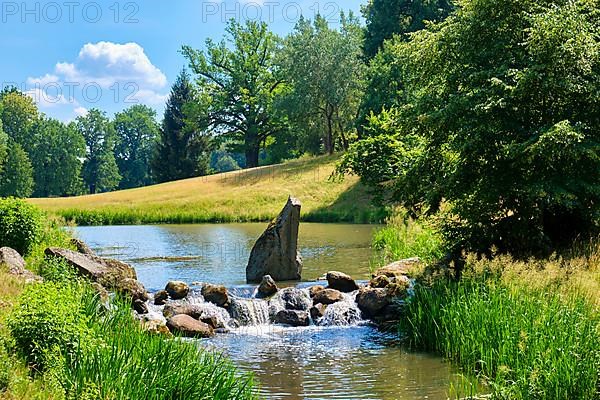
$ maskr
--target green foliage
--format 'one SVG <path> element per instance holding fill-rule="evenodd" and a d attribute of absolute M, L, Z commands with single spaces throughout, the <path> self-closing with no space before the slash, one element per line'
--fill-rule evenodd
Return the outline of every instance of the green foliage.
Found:
<path fill-rule="evenodd" d="M 0 108 L 0 117 L 4 131 L 8 136 L 22 147 L 29 152 L 32 147 L 32 139 L 30 132 L 33 125 L 39 117 L 38 110 L 33 99 L 12 86 L 0 92 L 0 102 L 2 106 Z"/>
<path fill-rule="evenodd" d="M 9 318 L 8 325 L 17 347 L 27 361 L 37 369 L 43 371 L 52 364 L 51 355 L 57 351 L 61 354 L 75 354 L 81 346 L 91 346 L 94 340 L 90 328 L 90 317 L 85 314 L 82 304 L 86 301 L 91 301 L 91 295 L 84 287 L 75 283 L 67 284 L 66 282 L 56 283 L 47 282 L 40 284 L 29 286 L 22 295 L 22 300 L 19 306 Z"/>
<path fill-rule="evenodd" d="M 40 241 L 43 231 L 43 226 L 44 220 L 43 215 L 38 208 L 22 200 L 13 198 L 0 199 L 0 245 L 10 247 L 16 250 L 23 255 L 27 255 L 34 245 Z"/>
<path fill-rule="evenodd" d="M 35 145 L 30 155 L 34 170 L 35 190 L 34 194 L 39 197 L 76 195 L 81 193 L 83 188 L 81 176 L 82 164 L 81 159 L 85 158 L 85 141 L 82 135 L 73 123 L 66 125 L 56 119 L 40 118 L 34 125 L 32 129 Z"/>
<path fill-rule="evenodd" d="M 342 14 L 340 30 L 330 28 L 325 18 L 318 16 L 313 21 L 302 19 L 297 23 L 293 33 L 287 36 L 280 56 L 281 74 L 290 86 L 279 104 L 290 119 L 292 132 L 298 136 L 298 148 L 316 153 L 321 149 L 310 146 L 315 139 L 324 145 L 324 151 L 332 155 L 339 140 L 338 148 L 348 149 L 349 141 L 348 133 L 354 129 L 354 121 L 362 93 L 365 66 L 361 58 L 362 30 L 357 19 L 351 14 L 347 17 Z"/>
<path fill-rule="evenodd" d="M 258 167 L 260 145 L 272 135 L 286 129 L 285 122 L 281 121 L 274 109 L 274 102 L 283 85 L 276 73 L 274 60 L 277 43 L 277 38 L 268 28 L 266 23 L 249 20 L 243 25 L 232 20 L 228 23 L 226 38 L 218 43 L 207 38 L 205 51 L 196 50 L 187 45 L 183 47 L 182 52 L 188 60 L 193 72 L 197 75 L 198 95 L 192 118 L 195 126 L 200 131 L 211 130 L 240 145 L 246 157 L 246 167 Z"/>
<path fill-rule="evenodd" d="M 150 173 L 150 162 L 155 152 L 159 134 L 159 127 L 155 120 L 156 112 L 152 109 L 143 105 L 135 105 L 121 112 L 116 114 L 113 122 L 116 133 L 115 157 L 122 179 L 118 187 L 123 189 L 149 185 L 152 181 Z"/>
<path fill-rule="evenodd" d="M 2 174 L 0 176 L 0 196 L 11 196 L 23 198 L 28 197 L 32 194 L 34 185 L 33 174 L 33 168 L 31 163 L 27 154 L 19 144 L 10 138 L 8 148 L 8 153 Z"/>
<path fill-rule="evenodd" d="M 207 154 L 210 150 L 211 144 L 207 135 L 197 129 L 193 122 L 190 122 L 190 114 L 197 111 L 195 103 L 197 101 L 191 81 L 188 73 L 183 69 L 172 88 L 170 96 L 168 100 L 160 133 L 159 143 L 152 164 L 153 175 L 160 182 L 164 182 L 204 175 L 208 172 L 208 158 Z"/>
<path fill-rule="evenodd" d="M 595 231 L 599 216 L 600 192 L 599 136 L 600 120 L 598 113 L 600 20 L 595 1 L 525 1 L 463 0 L 455 13 L 443 22 L 413 34 L 408 42 L 395 43 L 393 49 L 403 81 L 392 112 L 396 128 L 392 135 L 397 152 L 388 165 L 381 166 L 381 175 L 400 170 L 393 182 L 393 198 L 409 209 L 435 211 L 446 204 L 442 230 L 457 255 L 463 248 L 486 252 L 493 245 L 516 253 L 547 252 L 554 246 L 569 243 L 578 235 L 585 235 Z M 373 151 L 360 152 L 363 145 L 357 145 L 350 168 L 360 173 L 360 166 L 384 161 Z M 389 135 L 364 140 L 379 142 L 366 147 L 389 149 Z M 364 179 L 378 189 L 382 178 L 370 169 Z M 371 119 L 371 127 L 379 121 Z"/>
<path fill-rule="evenodd" d="M 488 382 L 497 398 L 524 399 L 597 399 L 598 393 L 600 357 L 600 321 L 597 310 L 576 293 L 561 297 L 552 286 L 540 291 L 528 289 L 528 282 L 524 281 L 515 287 L 502 283 L 497 276 L 488 272 L 470 276 L 457 283 L 444 280 L 436 280 L 432 287 L 417 286 L 413 297 L 406 308 L 407 318 L 401 325 L 400 330 L 408 335 L 408 340 L 420 349 L 434 350 L 460 365 L 469 373 L 477 374 Z"/>
<path fill-rule="evenodd" d="M 101 346 L 95 346 L 90 349 L 81 348 L 75 353 L 67 354 L 64 380 L 66 393 L 70 398 L 77 399 L 84 398 L 87 394 L 90 398 L 115 399 L 171 399 L 175 398 L 214 399 L 246 399 L 255 398 L 252 379 L 248 376 L 239 375 L 233 365 L 221 356 L 199 349 L 198 344 L 174 340 L 167 340 L 163 337 L 146 333 L 132 317 L 129 302 L 117 303 L 110 314 L 95 326 L 96 333 L 101 336 L 106 343 Z"/>
<path fill-rule="evenodd" d="M 86 116 L 81 116 L 77 118 L 77 128 L 84 137 L 86 146 L 86 157 L 83 167 L 83 177 L 85 182 L 89 188 L 90 193 L 103 192 L 112 190 L 117 187 L 121 179 L 114 155 L 115 137 L 115 133 L 114 128 L 104 112 L 96 109 L 91 109 Z"/>
<path fill-rule="evenodd" d="M 373 239 L 372 246 L 378 253 L 379 263 L 385 264 L 402 259 L 418 257 L 427 264 L 435 263 L 444 256 L 443 237 L 432 227 L 423 223 L 418 222 L 403 215 L 398 215 L 387 221 L 387 226 L 375 232 Z"/>
<path fill-rule="evenodd" d="M 10 375 L 11 370 L 11 366 L 13 362 L 10 358 L 7 352 L 4 344 L 2 338 L 0 338 L 0 394 L 1 394 L 8 389 L 10 381 L 11 376 Z"/>
<path fill-rule="evenodd" d="M 442 20 L 449 14 L 453 7 L 451 0 L 370 0 L 361 10 L 366 21 L 366 31 L 364 45 L 363 45 L 365 56 L 370 59 L 375 56 L 386 40 L 398 35 L 402 38 L 406 38 L 409 33 L 424 29 L 426 21 L 438 21 Z"/>
<path fill-rule="evenodd" d="M 57 283 L 71 284 L 79 279 L 78 275 L 75 269 L 63 260 L 55 257 L 46 258 L 40 267 L 39 272 L 40 276 L 46 281 Z"/>

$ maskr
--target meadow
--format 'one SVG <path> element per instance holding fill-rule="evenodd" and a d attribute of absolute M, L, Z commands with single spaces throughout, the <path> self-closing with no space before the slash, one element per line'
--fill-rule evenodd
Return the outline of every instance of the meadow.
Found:
<path fill-rule="evenodd" d="M 290 195 L 299 198 L 302 203 L 302 220 L 310 222 L 341 222 L 362 223 L 379 222 L 385 217 L 385 210 L 372 204 L 371 197 L 356 176 L 349 176 L 342 179 L 331 179 L 339 156 L 309 157 L 282 164 L 189 179 L 129 190 L 67 198 L 47 198 L 29 200 L 44 210 L 80 225 L 180 223 L 260 222 L 272 220 L 279 212 Z"/>

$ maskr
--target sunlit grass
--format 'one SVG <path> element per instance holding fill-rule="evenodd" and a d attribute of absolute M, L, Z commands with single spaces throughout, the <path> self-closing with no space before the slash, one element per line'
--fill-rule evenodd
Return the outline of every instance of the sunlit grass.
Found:
<path fill-rule="evenodd" d="M 50 212 L 82 225 L 170 223 L 237 222 L 250 222 L 269 221 L 277 215 L 290 195 L 299 198 L 302 203 L 302 217 L 304 221 L 317 222 L 350 222 L 357 223 L 380 222 L 384 217 L 384 210 L 373 205 L 365 187 L 359 183 L 357 177 L 348 177 L 343 180 L 330 180 L 338 156 L 325 156 L 313 158 L 305 158 L 283 164 L 178 181 L 148 187 L 94 195 L 69 198 L 31 199 L 33 203 Z"/>

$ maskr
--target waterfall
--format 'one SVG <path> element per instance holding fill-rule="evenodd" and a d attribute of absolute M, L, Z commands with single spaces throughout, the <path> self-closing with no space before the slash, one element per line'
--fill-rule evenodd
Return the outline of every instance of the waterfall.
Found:
<path fill-rule="evenodd" d="M 269 309 L 268 302 L 260 299 L 244 299 L 236 298 L 231 303 L 230 310 L 232 317 L 236 319 L 242 326 L 252 326 L 269 324 L 270 320 L 269 315 Z"/>
<path fill-rule="evenodd" d="M 342 326 L 355 325 L 362 321 L 361 313 L 354 300 L 356 292 L 349 294 L 344 294 L 343 300 L 327 306 L 323 316 L 316 321 L 314 321 L 317 325 L 324 326 Z"/>

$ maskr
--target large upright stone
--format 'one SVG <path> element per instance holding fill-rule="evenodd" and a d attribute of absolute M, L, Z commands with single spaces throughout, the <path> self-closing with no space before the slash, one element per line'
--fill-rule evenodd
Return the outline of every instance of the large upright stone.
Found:
<path fill-rule="evenodd" d="M 285 206 L 277 218 L 271 222 L 265 231 L 257 241 L 252 249 L 246 271 L 247 283 L 259 283 L 265 275 L 269 275 L 276 281 L 301 280 L 302 262 L 297 245 L 301 203 L 297 199 L 290 197 Z"/>

